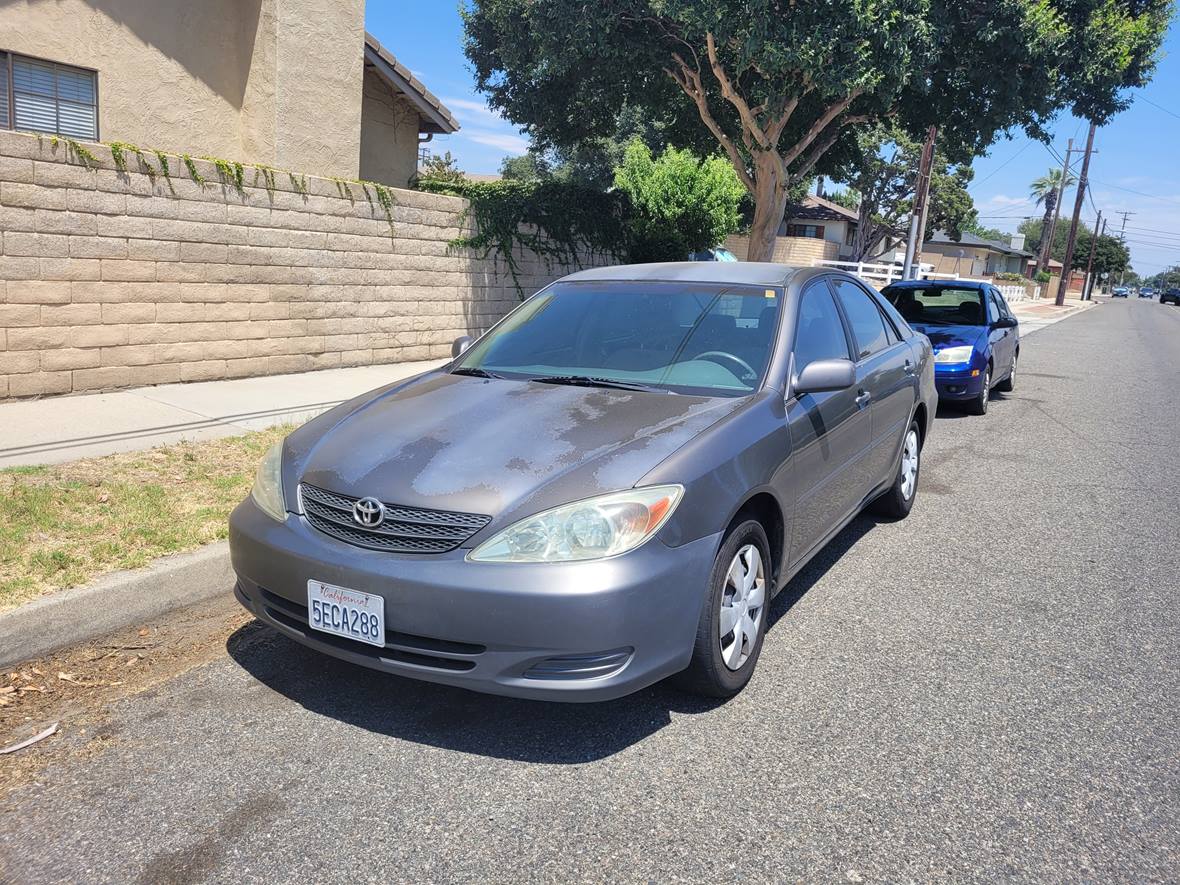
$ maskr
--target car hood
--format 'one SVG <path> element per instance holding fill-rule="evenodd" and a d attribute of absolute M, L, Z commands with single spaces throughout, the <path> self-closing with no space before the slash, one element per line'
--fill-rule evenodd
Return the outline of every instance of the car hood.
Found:
<path fill-rule="evenodd" d="M 720 398 L 567 386 L 503 379 L 482 379 L 437 372 L 365 396 L 295 432 L 287 441 L 288 477 L 355 497 L 372 496 L 391 504 L 492 515 L 523 514 L 605 492 L 629 488 L 680 446 L 745 402 L 745 398 Z"/>
<path fill-rule="evenodd" d="M 953 326 L 917 323 L 911 325 L 928 337 L 935 351 L 954 346 L 975 346 L 986 330 L 986 327 L 971 325 L 953 325 Z"/>

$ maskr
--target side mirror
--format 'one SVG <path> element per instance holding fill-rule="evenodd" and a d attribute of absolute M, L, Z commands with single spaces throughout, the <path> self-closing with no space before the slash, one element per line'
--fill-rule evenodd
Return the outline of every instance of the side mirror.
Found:
<path fill-rule="evenodd" d="M 997 328 L 1014 328 L 1018 326 L 1018 320 L 1014 317 L 1001 317 L 993 324 Z"/>
<path fill-rule="evenodd" d="M 473 338 L 468 335 L 464 335 L 455 339 L 452 344 L 451 353 L 453 359 L 462 355 L 473 343 Z"/>
<path fill-rule="evenodd" d="M 794 386 L 794 393 L 798 395 L 847 389 L 855 383 L 856 377 L 855 365 L 849 359 L 826 359 L 813 361 L 807 365 L 797 377 Z"/>

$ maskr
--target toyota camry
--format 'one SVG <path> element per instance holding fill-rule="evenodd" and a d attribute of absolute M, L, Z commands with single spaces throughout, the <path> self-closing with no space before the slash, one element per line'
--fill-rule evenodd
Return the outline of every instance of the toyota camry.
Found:
<path fill-rule="evenodd" d="M 866 505 L 896 519 L 908 515 L 917 495 L 921 452 L 936 409 L 932 348 L 883 297 L 845 273 L 756 263 L 693 263 L 609 267 L 568 275 L 528 299 L 475 342 L 461 337 L 448 364 L 341 404 L 293 432 L 264 456 L 251 494 L 232 514 L 230 539 L 238 599 L 260 620 L 311 649 L 390 673 L 506 695 L 569 701 L 609 699 L 673 676 L 689 690 L 721 698 L 736 693 L 751 679 L 766 634 L 772 597 Z"/>

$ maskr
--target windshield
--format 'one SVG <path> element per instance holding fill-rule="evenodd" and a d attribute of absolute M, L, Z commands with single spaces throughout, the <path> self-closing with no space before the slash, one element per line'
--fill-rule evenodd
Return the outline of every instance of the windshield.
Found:
<path fill-rule="evenodd" d="M 982 298 L 982 293 L 979 289 L 948 286 L 923 287 L 891 286 L 882 290 L 882 294 L 909 323 L 931 325 L 984 325 L 986 314 Z"/>
<path fill-rule="evenodd" d="M 540 380 L 552 383 L 591 383 L 601 386 L 622 386 L 711 395 L 736 396 L 748 394 L 759 386 L 769 361 L 781 298 L 779 289 L 690 283 L 613 281 L 555 284 L 527 301 L 460 358 L 452 372 Z"/>

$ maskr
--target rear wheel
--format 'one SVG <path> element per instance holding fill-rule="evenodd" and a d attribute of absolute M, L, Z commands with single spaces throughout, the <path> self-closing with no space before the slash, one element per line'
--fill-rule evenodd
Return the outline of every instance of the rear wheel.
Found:
<path fill-rule="evenodd" d="M 998 383 L 996 389 L 1005 393 L 1014 391 L 1016 370 L 1017 368 L 1018 354 L 1014 354 L 1011 368 L 1008 377 Z"/>
<path fill-rule="evenodd" d="M 990 362 L 985 370 L 981 392 L 976 398 L 969 401 L 966 405 L 966 410 L 969 414 L 981 416 L 987 414 L 991 388 L 992 366 Z"/>
<path fill-rule="evenodd" d="M 870 508 L 877 514 L 896 519 L 906 518 L 912 508 L 916 496 L 920 471 L 920 458 L 921 444 L 918 424 L 916 420 L 911 423 L 904 437 L 897 472 L 894 483 L 886 493 L 874 501 Z"/>
<path fill-rule="evenodd" d="M 690 664 L 676 679 L 681 688 L 691 692 L 712 697 L 725 698 L 735 695 L 748 683 L 760 654 L 766 626 L 772 568 L 766 534 L 761 524 L 753 519 L 742 522 L 732 529 L 721 546 L 711 573 L 708 591 L 701 614 Z"/>

